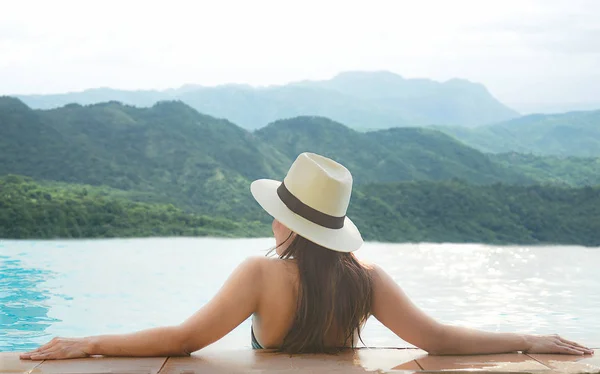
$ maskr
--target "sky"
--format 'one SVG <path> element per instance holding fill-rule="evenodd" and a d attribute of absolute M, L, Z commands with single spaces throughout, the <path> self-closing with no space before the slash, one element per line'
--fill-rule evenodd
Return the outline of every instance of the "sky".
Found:
<path fill-rule="evenodd" d="M 236 82 L 264 86 L 308 79 L 328 79 L 343 71 L 391 71 L 407 78 L 428 78 L 440 81 L 461 78 L 484 84 L 497 99 L 521 112 L 600 108 L 600 0 L 453 0 L 369 1 L 307 0 L 298 1 L 270 0 L 152 1 L 114 0 L 64 1 L 0 0 L 0 95 L 62 93 L 100 87 L 127 89 L 168 89 L 187 84 L 216 85 Z"/>

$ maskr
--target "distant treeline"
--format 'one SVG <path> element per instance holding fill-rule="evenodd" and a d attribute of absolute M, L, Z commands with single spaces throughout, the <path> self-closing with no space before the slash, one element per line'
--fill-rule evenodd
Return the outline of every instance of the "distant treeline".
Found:
<path fill-rule="evenodd" d="M 485 186 L 472 186 L 459 181 L 441 182 L 413 182 L 363 185 L 356 188 L 351 204 L 349 215 L 358 226 L 366 240 L 402 242 L 476 242 L 506 244 L 513 243 L 528 244 L 549 243 L 600 246 L 600 187 L 566 188 L 547 186 L 511 186 L 500 184 Z M 38 183 L 28 178 L 13 175 L 0 178 L 0 238 L 84 238 L 170 236 L 198 236 L 253 237 L 271 235 L 267 215 L 256 216 L 259 221 L 235 220 L 203 216 L 185 212 L 171 205 L 130 201 L 117 190 L 79 185 Z"/>
<path fill-rule="evenodd" d="M 76 185 L 47 185 L 38 183 L 26 177 L 10 175 L 0 178 L 0 238 L 24 239 L 29 238 L 99 238 L 122 237 L 173 236 L 191 236 L 248 237 L 269 235 L 267 228 L 264 224 L 243 221 L 236 222 L 223 218 L 215 218 L 188 213 L 169 204 L 134 202 L 118 196 L 117 192 L 110 189 Z"/>
<path fill-rule="evenodd" d="M 362 185 L 355 195 L 351 212 L 356 217 L 357 225 L 373 240 L 411 242 L 466 242 L 512 244 L 535 244 L 539 243 L 576 244 L 591 246 L 600 246 L 600 187 L 564 188 L 553 186 L 513 186 L 500 183 L 486 186 L 472 186 L 460 181 L 432 182 L 420 182 Z"/>

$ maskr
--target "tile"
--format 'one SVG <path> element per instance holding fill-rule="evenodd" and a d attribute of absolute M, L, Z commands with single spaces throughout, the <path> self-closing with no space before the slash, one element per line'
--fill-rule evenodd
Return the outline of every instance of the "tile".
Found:
<path fill-rule="evenodd" d="M 159 374 L 181 374 L 204 373 L 241 373 L 246 368 L 248 369 L 253 367 L 255 362 L 255 353 L 249 349 L 245 351 L 232 351 L 225 353 L 207 353 L 200 351 L 191 355 L 190 357 L 169 357 Z"/>
<path fill-rule="evenodd" d="M 157 374 L 166 360 L 166 357 L 146 358 L 112 357 L 90 357 L 92 358 L 61 360 L 46 360 L 31 373 L 34 374 L 98 374 L 102 373 L 137 374 Z"/>
<path fill-rule="evenodd" d="M 360 366 L 369 371 L 378 370 L 392 370 L 415 371 L 422 370 L 415 360 L 427 356 L 425 351 L 418 349 L 389 349 L 365 348 L 358 351 L 358 358 L 360 361 Z"/>
<path fill-rule="evenodd" d="M 336 355 L 312 354 L 292 356 L 275 352 L 246 350 L 238 351 L 201 351 L 189 357 L 151 358 L 109 358 L 97 357 L 85 359 L 63 360 L 56 361 L 48 360 L 43 362 L 18 359 L 18 353 L 0 353 L 0 374 L 20 374 L 24 373 L 39 374 L 49 373 L 74 374 L 98 374 L 118 373 L 122 374 L 163 373 L 177 374 L 214 373 L 278 372 L 289 373 L 340 373 L 403 372 L 407 374 L 443 371 L 443 374 L 464 373 L 469 371 L 510 372 L 534 372 L 546 374 L 600 373 L 600 356 L 540 355 L 511 354 L 464 356 L 431 356 L 422 350 L 414 349 L 391 349 L 364 348 L 342 352 Z"/>
<path fill-rule="evenodd" d="M 573 355 L 545 354 L 528 354 L 529 356 L 556 371 L 559 371 L 565 373 L 600 373 L 600 350 L 596 350 L 594 355 L 577 356 Z"/>
<path fill-rule="evenodd" d="M 508 371 L 512 372 L 527 371 L 540 371 L 549 370 L 549 368 L 525 354 L 515 353 L 513 354 L 500 354 L 482 355 L 462 356 L 458 355 L 454 356 L 434 356 L 432 355 L 417 359 L 417 363 L 426 371 L 455 370 L 482 369 L 488 371 Z"/>
<path fill-rule="evenodd" d="M 42 363 L 42 361 L 20 360 L 19 357 L 20 352 L 0 352 L 0 373 L 3 374 L 23 373 L 27 373 Z"/>
<path fill-rule="evenodd" d="M 261 351 L 197 352 L 190 357 L 180 358 L 169 358 L 160 374 L 187 374 L 207 372 L 216 373 L 275 372 L 294 373 L 362 373 L 393 370 L 414 372 L 421 369 L 414 360 L 417 357 L 422 357 L 425 353 L 419 350 L 391 349 L 361 349 L 354 351 L 346 351 L 336 355 L 316 354 L 306 354 L 292 356 L 285 354 Z"/>

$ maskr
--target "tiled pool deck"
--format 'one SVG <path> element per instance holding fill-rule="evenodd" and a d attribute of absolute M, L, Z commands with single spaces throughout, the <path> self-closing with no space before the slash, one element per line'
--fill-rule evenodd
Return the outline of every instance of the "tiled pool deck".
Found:
<path fill-rule="evenodd" d="M 336 355 L 299 355 L 293 356 L 265 351 L 243 350 L 239 351 L 207 352 L 200 351 L 189 357 L 125 358 L 112 358 L 98 357 L 82 359 L 51 361 L 34 361 L 20 360 L 17 352 L 0 353 L 0 374 L 28 373 L 95 374 L 105 373 L 138 374 L 146 373 L 177 374 L 208 373 L 262 373 L 267 372 L 300 373 L 384 373 L 389 372 L 420 373 L 445 372 L 443 374 L 479 372 L 508 373 L 600 373 L 600 350 L 596 349 L 596 354 L 583 356 L 528 354 L 508 354 L 465 356 L 430 356 L 422 350 L 413 349 L 363 348 L 349 351 Z"/>

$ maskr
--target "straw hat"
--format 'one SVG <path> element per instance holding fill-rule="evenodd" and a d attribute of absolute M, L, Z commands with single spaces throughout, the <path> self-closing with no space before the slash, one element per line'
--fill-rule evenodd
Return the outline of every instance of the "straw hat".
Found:
<path fill-rule="evenodd" d="M 328 158 L 312 153 L 301 153 L 290 168 L 283 182 L 265 179 L 256 180 L 251 185 L 251 192 L 256 200 L 266 212 L 297 234 L 317 244 L 329 249 L 341 252 L 352 252 L 360 248 L 363 242 L 360 232 L 346 214 L 351 195 L 352 185 L 352 177 L 349 171 L 342 165 Z"/>

